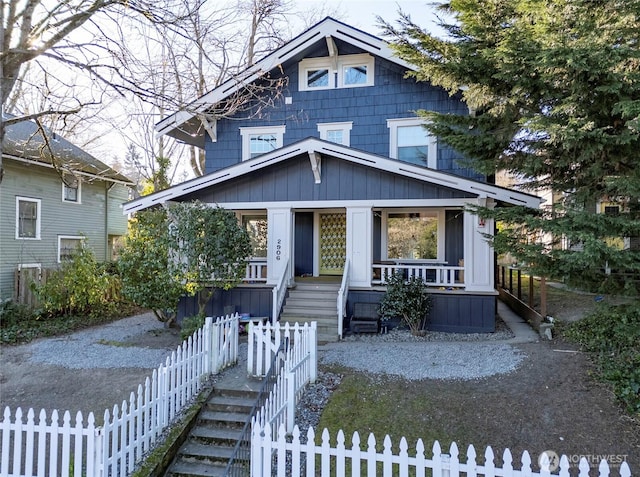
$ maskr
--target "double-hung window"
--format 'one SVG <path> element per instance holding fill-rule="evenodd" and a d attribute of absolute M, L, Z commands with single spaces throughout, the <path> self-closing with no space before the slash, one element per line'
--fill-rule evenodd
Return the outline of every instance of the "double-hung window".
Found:
<path fill-rule="evenodd" d="M 81 247 L 83 246 L 84 238 L 83 236 L 62 236 L 61 234 L 58 238 L 58 263 L 69 260 L 73 259 L 73 254 Z"/>
<path fill-rule="evenodd" d="M 308 91 L 339 88 L 348 88 L 368 86 L 374 86 L 374 68 L 375 62 L 374 57 L 368 54 L 357 54 L 332 57 L 305 58 L 299 64 L 299 91 Z"/>
<path fill-rule="evenodd" d="M 36 240 L 40 240 L 41 218 L 41 201 L 42 200 L 24 197 L 16 197 L 16 239 Z"/>
<path fill-rule="evenodd" d="M 285 125 L 280 126 L 266 127 L 244 127 L 240 129 L 242 140 L 242 161 L 247 160 L 272 151 L 282 147 L 283 143 L 283 138 L 285 130 Z"/>
<path fill-rule="evenodd" d="M 320 138 L 327 141 L 346 146 L 350 146 L 350 132 L 352 128 L 352 122 L 337 122 L 335 123 L 319 123 L 317 126 L 320 134 Z"/>
<path fill-rule="evenodd" d="M 416 118 L 387 119 L 387 125 L 390 131 L 390 149 L 389 154 L 391 158 L 436 169 L 437 167 L 437 142 L 435 137 L 431 135 L 424 127 L 424 120 Z"/>

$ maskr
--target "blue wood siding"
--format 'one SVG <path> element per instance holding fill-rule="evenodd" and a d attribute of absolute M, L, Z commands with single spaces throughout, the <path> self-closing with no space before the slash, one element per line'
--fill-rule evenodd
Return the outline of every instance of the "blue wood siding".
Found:
<path fill-rule="evenodd" d="M 313 236 L 314 214 L 311 212 L 295 212 L 295 241 L 294 264 L 294 270 L 295 276 L 300 276 L 313 273 Z"/>
<path fill-rule="evenodd" d="M 379 170 L 329 157 L 322 157 L 322 184 L 315 184 L 308 156 L 303 155 L 266 168 L 186 196 L 184 200 L 198 199 L 204 202 L 226 203 L 233 202 L 304 201 L 333 200 L 421 199 L 443 199 L 473 197 L 474 195 L 396 175 Z"/>
<path fill-rule="evenodd" d="M 404 71 L 400 66 L 380 58 L 375 59 L 375 85 L 371 87 L 343 88 L 317 91 L 300 91 L 298 87 L 298 63 L 294 62 L 284 65 L 284 75 L 288 77 L 288 84 L 281 96 L 291 98 L 291 104 L 285 104 L 283 97 L 272 108 L 265 108 L 256 115 L 244 113 L 232 119 L 220 119 L 217 126 L 218 140 L 213 143 L 208 136 L 205 143 L 206 157 L 206 172 L 213 172 L 241 161 L 242 144 L 239 127 L 287 126 L 282 143 L 286 146 L 307 137 L 320 137 L 316 126 L 320 123 L 353 121 L 353 126 L 350 135 L 350 147 L 389 157 L 390 132 L 387 126 L 387 119 L 416 117 L 415 110 L 425 110 L 466 114 L 467 108 L 458 97 L 451 97 L 443 89 L 404 78 Z M 461 156 L 443 143 L 439 141 L 437 164 L 439 170 L 480 180 L 486 179 L 458 162 Z M 310 56 L 324 56 L 326 47 L 321 47 Z M 359 53 L 343 46 L 340 54 Z"/>
<path fill-rule="evenodd" d="M 212 298 L 208 303 L 205 309 L 206 316 L 219 317 L 225 314 L 226 307 L 235 307 L 235 311 L 239 313 L 249 313 L 253 316 L 270 316 L 272 312 L 272 288 L 246 287 L 241 286 L 225 291 L 220 289 L 216 289 Z M 183 296 L 180 300 L 178 307 L 178 322 L 181 323 L 183 318 L 198 315 L 198 305 L 196 297 Z"/>
<path fill-rule="evenodd" d="M 446 239 L 445 252 L 445 259 L 449 266 L 457 266 L 464 257 L 464 214 L 462 210 L 447 210 L 445 217 L 445 235 Z"/>
<path fill-rule="evenodd" d="M 490 295 L 477 295 L 438 293 L 432 293 L 433 307 L 429 315 L 427 330 L 436 331 L 466 333 L 487 332 L 495 332 L 496 306 L 496 296 Z M 349 292 L 347 306 L 347 319 L 344 327 L 348 328 L 348 321 L 353 313 L 353 304 L 357 302 L 372 303 L 380 303 L 385 293 L 381 291 L 366 291 L 354 290 Z M 392 326 L 397 325 L 397 320 L 390 320 Z"/>

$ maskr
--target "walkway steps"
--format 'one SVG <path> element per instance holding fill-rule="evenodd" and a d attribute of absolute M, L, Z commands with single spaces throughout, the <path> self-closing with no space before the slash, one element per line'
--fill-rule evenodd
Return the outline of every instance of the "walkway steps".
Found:
<path fill-rule="evenodd" d="M 241 435 L 243 428 L 257 397 L 257 386 L 232 384 L 232 385 L 215 387 L 213 393 L 199 414 L 195 425 L 165 474 L 168 477 L 202 477 L 206 476 L 215 477 L 223 475 L 230 458 Z"/>
<path fill-rule="evenodd" d="M 280 317 L 280 322 L 293 324 L 297 322 L 301 324 L 314 321 L 317 323 L 318 337 L 318 342 L 333 342 L 338 340 L 338 327 L 337 300 L 340 284 L 332 282 L 319 282 L 305 281 L 296 283 L 296 287 L 289 289 L 289 294 L 284 304 Z"/>

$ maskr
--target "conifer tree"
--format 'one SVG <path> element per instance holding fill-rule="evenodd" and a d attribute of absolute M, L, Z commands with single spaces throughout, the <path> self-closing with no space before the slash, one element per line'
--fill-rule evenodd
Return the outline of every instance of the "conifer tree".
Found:
<path fill-rule="evenodd" d="M 505 170 L 531 193 L 550 191 L 558 201 L 539 210 L 516 207 L 477 210 L 480 215 L 496 218 L 501 224 L 493 241 L 497 252 L 508 252 L 534 273 L 609 289 L 623 287 L 635 294 L 640 287 L 640 80 L 640 0 L 610 0 L 452 0 L 442 7 L 445 38 L 435 37 L 401 12 L 396 26 L 379 20 L 399 56 L 419 67 L 409 74 L 419 81 L 428 81 L 463 99 L 469 107 L 469 116 L 419 111 L 429 122 L 426 128 L 467 157 L 473 167 L 486 174 Z M 606 203 L 618 205 L 617 213 L 594 213 Z M 608 274 L 611 269 L 625 275 Z"/>

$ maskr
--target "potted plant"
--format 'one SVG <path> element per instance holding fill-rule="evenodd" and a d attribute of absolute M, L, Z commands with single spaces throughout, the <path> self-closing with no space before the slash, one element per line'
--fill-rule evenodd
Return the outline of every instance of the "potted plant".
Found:
<path fill-rule="evenodd" d="M 423 330 L 428 314 L 432 307 L 432 301 L 431 296 L 427 293 L 425 284 L 422 278 L 416 277 L 412 277 L 405 279 L 403 274 L 397 272 L 387 278 L 386 283 L 387 288 L 386 293 L 380 303 L 379 311 L 383 322 L 392 317 L 399 316 L 404 323 L 408 326 L 412 335 L 421 336 L 425 333 Z"/>

